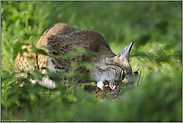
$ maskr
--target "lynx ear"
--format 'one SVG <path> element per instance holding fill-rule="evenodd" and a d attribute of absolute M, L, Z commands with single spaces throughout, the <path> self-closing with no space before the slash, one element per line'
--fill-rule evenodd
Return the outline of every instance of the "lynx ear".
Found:
<path fill-rule="evenodd" d="M 129 62 L 129 57 L 132 46 L 133 45 L 135 41 L 134 41 L 129 44 L 131 45 L 129 45 L 122 50 L 122 51 L 118 53 L 117 57 L 118 57 L 122 62 L 124 58 L 128 60 Z"/>
<path fill-rule="evenodd" d="M 131 73 L 132 73 L 132 71 L 131 67 L 129 63 L 129 57 L 132 46 L 135 41 L 134 41 L 129 44 L 131 45 L 129 45 L 122 50 L 122 51 L 118 53 L 118 55 L 114 57 L 114 62 L 118 64 L 124 68 Z"/>

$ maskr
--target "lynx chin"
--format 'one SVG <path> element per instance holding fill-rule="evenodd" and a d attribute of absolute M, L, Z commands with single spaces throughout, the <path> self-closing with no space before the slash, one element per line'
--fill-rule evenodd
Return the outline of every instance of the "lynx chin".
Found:
<path fill-rule="evenodd" d="M 98 53 L 95 55 L 85 55 L 81 54 L 77 59 L 77 62 L 85 61 L 91 63 L 97 70 L 89 70 L 84 67 L 78 67 L 74 72 L 85 73 L 89 73 L 90 79 L 89 81 L 81 80 L 77 81 L 83 83 L 93 81 L 97 83 L 97 87 L 104 91 L 105 83 L 106 81 L 111 89 L 115 89 L 119 84 L 124 83 L 134 83 L 137 79 L 138 75 L 138 71 L 132 72 L 131 66 L 129 62 L 129 57 L 132 46 L 135 42 L 132 42 L 120 52 L 116 55 L 112 52 L 107 42 L 100 33 L 94 30 L 79 30 L 67 24 L 63 23 L 57 23 L 45 31 L 36 44 L 36 48 L 41 49 L 47 52 L 50 55 L 48 56 L 32 52 L 32 45 L 23 45 L 21 49 L 27 49 L 27 52 L 24 52 L 22 57 L 19 52 L 16 58 L 15 63 L 16 71 L 22 70 L 33 71 L 36 67 L 38 68 L 47 67 L 51 71 L 57 73 L 67 73 L 71 72 L 71 64 L 75 61 L 75 57 L 72 60 L 57 58 L 55 56 L 65 55 L 70 51 L 76 51 L 75 46 L 82 46 L 84 49 Z M 33 84 L 37 82 L 46 87 L 51 88 L 55 88 L 57 84 L 48 76 L 42 77 L 42 81 L 30 79 Z M 18 77 L 24 77 L 28 76 L 24 73 L 15 75 Z M 47 73 L 46 69 L 39 69 L 43 75 Z M 60 78 L 62 83 L 68 80 L 64 77 Z"/>

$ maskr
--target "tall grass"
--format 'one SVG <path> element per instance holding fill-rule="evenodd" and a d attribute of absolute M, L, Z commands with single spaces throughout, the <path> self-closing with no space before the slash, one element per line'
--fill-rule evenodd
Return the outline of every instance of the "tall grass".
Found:
<path fill-rule="evenodd" d="M 2 1 L 1 4 L 1 90 L 2 94 L 1 99 L 1 121 L 63 121 L 182 121 L 182 97 L 181 93 L 182 87 L 182 28 L 182 2 L 154 2 L 156 1 L 148 2 L 69 2 L 51 2 L 47 1 L 43 2 L 31 1 L 26 2 L 6 1 Z M 109 44 L 112 50 L 116 54 L 133 41 L 138 38 L 131 51 L 130 61 L 133 71 L 139 69 L 141 74 L 139 80 L 134 85 L 134 87 L 122 87 L 122 93 L 117 101 L 113 101 L 109 98 L 105 101 L 99 103 L 94 94 L 83 91 L 78 85 L 74 91 L 59 86 L 56 90 L 49 90 L 38 85 L 25 84 L 26 86 L 21 88 L 15 84 L 14 61 L 19 49 L 17 46 L 22 42 L 35 44 L 45 30 L 57 22 L 63 22 L 81 30 L 84 29 L 92 29 L 97 31 L 102 34 Z M 62 94 L 55 94 L 51 92 L 60 91 L 60 89 Z M 26 78 L 18 81 L 28 81 Z"/>

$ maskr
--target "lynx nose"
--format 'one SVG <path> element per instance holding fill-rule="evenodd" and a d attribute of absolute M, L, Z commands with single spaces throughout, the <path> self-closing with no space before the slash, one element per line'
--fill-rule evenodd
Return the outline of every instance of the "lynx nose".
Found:
<path fill-rule="evenodd" d="M 138 73 L 139 67 L 138 70 L 134 72 L 131 73 L 135 76 L 138 76 Z"/>
<path fill-rule="evenodd" d="M 136 71 L 134 72 L 131 73 L 135 76 L 138 76 L 138 71 Z"/>
<path fill-rule="evenodd" d="M 131 77 L 134 79 L 130 80 L 134 82 L 137 81 L 139 72 L 138 74 L 138 72 L 139 68 L 137 71 L 133 72 L 132 73 L 133 76 Z"/>

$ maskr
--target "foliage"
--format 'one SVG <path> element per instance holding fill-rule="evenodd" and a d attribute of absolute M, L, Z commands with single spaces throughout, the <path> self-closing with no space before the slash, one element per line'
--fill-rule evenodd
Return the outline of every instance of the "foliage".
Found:
<path fill-rule="evenodd" d="M 15 2 L 17 1 L 2 1 L 1 5 L 1 90 L 2 94 L 1 99 L 2 121 L 46 121 L 110 121 L 181 121 L 182 111 L 182 75 L 182 33 L 181 29 L 182 23 L 182 2 L 161 2 L 157 1 L 149 2 L 127 2 L 123 1 L 115 2 L 71 2 L 27 1 Z M 106 100 L 99 102 L 95 94 L 86 92 L 78 85 L 71 88 L 64 87 L 60 85 L 55 89 L 48 89 L 43 87 L 38 84 L 33 85 L 26 79 L 20 78 L 16 79 L 14 69 L 14 60 L 19 51 L 24 52 L 27 50 L 20 50 L 21 45 L 29 43 L 35 45 L 39 38 L 45 30 L 57 22 L 61 22 L 66 23 L 78 29 L 92 29 L 97 31 L 102 34 L 109 44 L 113 52 L 117 54 L 119 52 L 132 41 L 137 40 L 134 44 L 131 52 L 130 61 L 131 66 L 135 70 L 139 68 L 140 73 L 139 80 L 132 86 L 123 86 L 117 100 L 114 100 L 113 96 L 105 95 Z M 16 81 L 27 83 L 21 89 L 16 83 Z M 79 64 L 85 66 L 89 69 L 93 67 L 86 63 Z M 78 55 L 71 52 L 68 56 L 71 57 Z M 44 54 L 42 50 L 36 50 L 34 51 Z M 28 72 L 30 78 L 35 76 Z M 86 52 L 78 47 L 78 48 L 84 54 Z M 39 74 L 40 78 L 44 75 Z M 49 75 L 53 75 L 50 71 Z M 74 77 L 71 74 L 70 78 Z M 58 94 L 59 90 L 61 94 Z M 39 71 L 34 72 L 39 73 Z"/>

